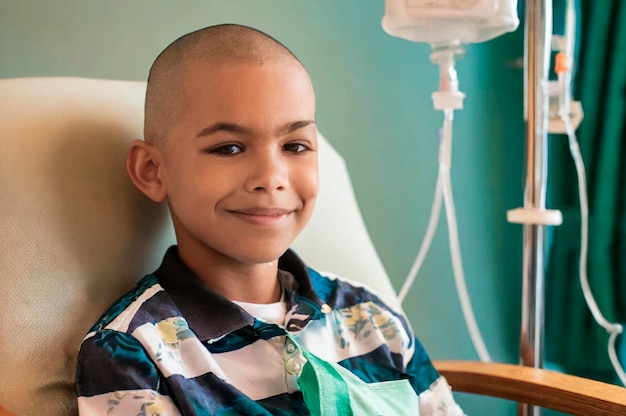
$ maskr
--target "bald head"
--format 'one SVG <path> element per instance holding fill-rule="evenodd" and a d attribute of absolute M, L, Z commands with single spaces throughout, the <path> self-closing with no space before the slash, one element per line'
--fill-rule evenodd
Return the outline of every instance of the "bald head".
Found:
<path fill-rule="evenodd" d="M 185 110 L 188 92 L 185 86 L 185 79 L 193 69 L 203 65 L 218 67 L 238 64 L 293 63 L 303 66 L 288 48 L 267 34 L 249 27 L 232 24 L 225 24 L 206 28 L 184 35 L 172 43 L 157 57 L 149 72 L 145 106 L 144 138 L 148 143 L 159 144 L 164 141 L 173 122 L 181 117 Z"/>

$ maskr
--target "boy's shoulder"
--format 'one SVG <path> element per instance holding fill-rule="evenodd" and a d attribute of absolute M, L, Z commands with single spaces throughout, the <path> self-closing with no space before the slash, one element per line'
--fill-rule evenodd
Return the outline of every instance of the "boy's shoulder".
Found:
<path fill-rule="evenodd" d="M 307 270 L 313 287 L 318 296 L 326 301 L 330 306 L 337 308 L 342 308 L 351 307 L 358 304 L 371 302 L 377 304 L 386 309 L 392 310 L 376 293 L 374 290 L 355 280 L 329 272 L 318 271 L 308 266 Z"/>
<path fill-rule="evenodd" d="M 309 294 L 313 298 L 317 297 L 332 308 L 342 308 L 351 307 L 357 304 L 370 302 L 375 303 L 386 309 L 394 310 L 379 297 L 377 293 L 366 285 L 357 280 L 336 274 L 331 271 L 324 271 L 318 270 L 311 266 L 306 264 L 304 260 L 298 256 L 299 255 L 290 249 L 279 259 L 279 268 L 288 272 L 292 275 L 299 286 L 298 291 L 302 294 Z"/>
<path fill-rule="evenodd" d="M 130 323 L 138 312 L 143 304 L 157 293 L 163 291 L 163 288 L 159 285 L 158 280 L 154 275 L 148 274 L 138 281 L 134 288 L 129 291 L 112 304 L 93 326 L 89 332 L 91 333 L 100 331 L 106 328 L 126 332 Z"/>

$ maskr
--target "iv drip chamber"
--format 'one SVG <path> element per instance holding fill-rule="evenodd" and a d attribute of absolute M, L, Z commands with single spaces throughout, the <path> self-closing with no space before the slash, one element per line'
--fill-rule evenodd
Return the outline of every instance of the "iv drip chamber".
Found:
<path fill-rule="evenodd" d="M 484 42 L 508 32 L 514 31 L 519 26 L 519 20 L 517 14 L 517 0 L 385 0 L 385 14 L 382 20 L 382 27 L 388 34 L 411 41 L 428 43 L 434 45 L 443 43 L 458 42 L 467 44 Z"/>

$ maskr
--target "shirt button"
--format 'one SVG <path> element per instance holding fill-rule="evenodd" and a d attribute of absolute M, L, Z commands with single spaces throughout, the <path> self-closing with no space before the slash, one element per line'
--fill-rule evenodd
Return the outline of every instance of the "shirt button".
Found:
<path fill-rule="evenodd" d="M 292 375 L 298 375 L 300 372 L 302 368 L 302 364 L 299 359 L 293 358 L 291 358 L 287 360 L 285 364 L 285 368 L 288 373 Z"/>
<path fill-rule="evenodd" d="M 292 354 L 296 351 L 296 346 L 293 344 L 289 342 L 288 342 L 286 346 L 286 349 L 287 353 Z"/>

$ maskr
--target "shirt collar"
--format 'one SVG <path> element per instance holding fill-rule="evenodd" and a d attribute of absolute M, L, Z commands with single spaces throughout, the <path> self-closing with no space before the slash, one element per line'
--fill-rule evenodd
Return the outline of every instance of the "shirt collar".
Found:
<path fill-rule="evenodd" d="M 153 274 L 158 279 L 159 283 L 170 296 L 191 328 L 201 341 L 216 339 L 232 331 L 254 324 L 254 318 L 242 308 L 208 287 L 181 261 L 176 245 L 168 249 L 160 266 Z M 290 248 L 280 258 L 278 263 L 279 271 L 278 275 L 284 291 L 288 310 L 298 305 L 300 296 L 308 299 L 307 305 L 313 305 L 314 312 L 318 312 L 323 303 L 318 297 L 313 288 L 307 268 L 303 262 Z"/>

